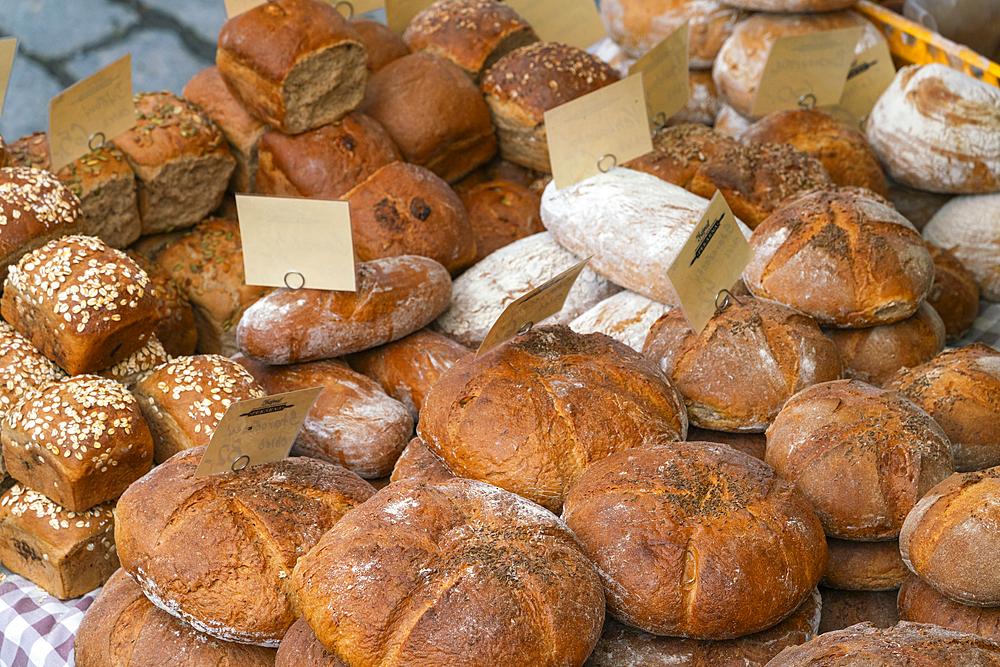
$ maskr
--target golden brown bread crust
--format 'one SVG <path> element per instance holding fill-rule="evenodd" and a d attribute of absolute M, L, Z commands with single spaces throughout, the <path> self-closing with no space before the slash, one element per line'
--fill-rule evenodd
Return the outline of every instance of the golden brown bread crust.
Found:
<path fill-rule="evenodd" d="M 820 583 L 826 587 L 843 590 L 886 591 L 898 589 L 909 572 L 900 554 L 898 540 L 879 542 L 863 542 L 837 539 L 827 536 L 827 542 L 829 557 L 826 569 Z"/>
<path fill-rule="evenodd" d="M 608 614 L 634 627 L 657 634 L 703 639 L 732 639 L 770 628 L 791 614 L 812 593 L 826 565 L 827 553 L 822 527 L 804 495 L 759 460 L 719 444 L 686 442 L 643 447 L 617 452 L 591 465 L 567 494 L 563 516 L 597 566 L 608 598 Z"/>
<path fill-rule="evenodd" d="M 153 605 L 124 570 L 119 569 L 110 579 L 84 615 L 74 642 L 74 655 L 76 664 L 92 667 L 136 667 L 140 665 L 168 663 L 176 667 L 201 667 L 207 665 L 223 665 L 227 667 L 274 667 L 275 650 L 221 641 L 203 634 Z"/>
<path fill-rule="evenodd" d="M 443 266 L 429 258 L 408 255 L 364 262 L 357 264 L 357 292 L 348 292 L 304 289 L 279 289 L 250 307 L 240 319 L 237 334 L 239 349 L 248 356 L 270 364 L 284 364 L 323 359 L 368 349 L 403 337 L 427 325 L 448 306 L 452 281 Z"/>
<path fill-rule="evenodd" d="M 974 634 L 995 641 L 1000 641 L 1000 607 L 976 607 L 960 603 L 943 595 L 930 586 L 917 575 L 910 573 L 899 590 L 898 597 L 898 606 L 900 618 L 906 621 L 933 624 L 963 633 Z"/>
<path fill-rule="evenodd" d="M 822 611 L 818 634 L 841 630 L 860 623 L 867 622 L 879 628 L 888 628 L 897 624 L 901 620 L 897 605 L 897 590 L 883 591 L 848 591 L 828 588 L 819 586 L 822 598 Z"/>
<path fill-rule="evenodd" d="M 256 193 L 325 199 L 340 199 L 343 195 L 384 166 L 401 159 L 400 155 L 388 133 L 377 121 L 360 112 L 352 112 L 339 120 L 304 133 L 290 136 L 276 130 L 269 131 L 260 139 L 258 157 L 259 161 L 254 184 Z"/>
<path fill-rule="evenodd" d="M 820 161 L 833 183 L 839 186 L 865 187 L 884 197 L 889 196 L 886 179 L 877 156 L 865 137 L 859 132 L 840 120 L 816 108 L 773 112 L 757 121 L 740 136 L 740 142 L 746 144 L 750 142 L 786 143 Z"/>
<path fill-rule="evenodd" d="M 832 186 L 802 194 L 788 201 L 755 230 L 750 242 L 754 255 L 742 276 L 753 295 L 778 301 L 810 315 L 823 325 L 841 328 L 857 328 L 897 322 L 911 316 L 931 289 L 934 275 L 933 264 L 920 236 L 909 222 L 867 190 Z"/>
<path fill-rule="evenodd" d="M 891 177 L 887 177 L 888 197 L 896 209 L 913 224 L 915 228 L 921 231 L 938 210 L 954 197 L 949 194 L 934 193 L 911 188 L 894 181 Z"/>
<path fill-rule="evenodd" d="M 424 328 L 396 341 L 347 356 L 345 360 L 354 370 L 371 378 L 389 395 L 407 407 L 416 423 L 427 394 L 440 377 L 459 360 L 474 351 L 431 329 Z"/>
<path fill-rule="evenodd" d="M 193 310 L 189 301 L 169 272 L 148 258 L 133 250 L 129 249 L 124 252 L 146 273 L 150 283 L 149 287 L 155 300 L 157 314 L 159 319 L 155 329 L 154 334 L 168 354 L 172 356 L 186 356 L 194 353 L 198 337 Z"/>
<path fill-rule="evenodd" d="M 330 5 L 312 0 L 279 0 L 260 5 L 227 21 L 220 31 L 216 61 L 220 73 L 233 94 L 253 116 L 288 134 L 298 134 L 336 120 L 359 106 L 363 98 L 367 74 L 365 49 L 358 35 L 347 21 Z"/>
<path fill-rule="evenodd" d="M 446 182 L 424 167 L 397 161 L 379 168 L 360 180 L 340 198 L 350 203 L 353 242 L 356 255 L 361 261 L 404 255 L 419 255 L 439 261 L 452 275 L 456 275 L 473 263 L 476 256 L 475 240 L 468 215 L 460 199 Z"/>
<path fill-rule="evenodd" d="M 7 413 L 2 426 L 2 439 L 5 461 L 11 476 L 51 499 L 69 511 L 80 512 L 118 497 L 129 485 L 148 471 L 153 463 L 153 441 L 136 399 L 121 385 L 112 380 L 91 375 L 80 375 L 45 384 Z"/>
<path fill-rule="evenodd" d="M 495 155 L 497 144 L 488 109 L 476 86 L 457 65 L 443 57 L 421 50 L 395 60 L 371 76 L 365 95 L 363 110 L 382 124 L 388 131 L 406 161 L 426 167 L 448 182 L 454 182 Z"/>
<path fill-rule="evenodd" d="M 768 667 L 839 667 L 843 665 L 904 665 L 915 667 L 948 667 L 962 665 L 981 667 L 994 667 L 1000 664 L 1000 644 L 978 636 L 960 633 L 928 624 L 902 622 L 892 628 L 878 629 L 868 622 L 842 630 L 824 634 L 803 645 L 785 649 L 770 663 Z"/>
<path fill-rule="evenodd" d="M 601 60 L 578 48 L 556 43 L 538 42 L 512 51 L 498 61 L 482 79 L 480 90 L 485 97 L 493 123 L 496 127 L 501 155 L 506 159 L 526 167 L 544 172 L 551 172 L 544 120 L 544 112 L 618 81 L 620 77 L 615 70 Z"/>
<path fill-rule="evenodd" d="M 927 491 L 954 471 L 950 443 L 941 428 L 924 412 L 900 394 L 871 386 L 856 380 L 840 380 L 812 386 L 798 393 L 788 401 L 768 430 L 765 462 L 773 466 L 781 477 L 794 483 L 812 503 L 827 535 L 843 539 L 881 541 L 896 539 L 908 512 Z"/>
<path fill-rule="evenodd" d="M 925 245 L 930 253 L 935 269 L 934 283 L 927 297 L 927 301 L 939 315 L 944 323 L 947 341 L 955 341 L 971 328 L 978 314 L 980 290 L 973 274 L 949 251 L 925 241 Z"/>
<path fill-rule="evenodd" d="M 477 358 L 464 357 L 440 378 L 426 397 L 417 432 L 427 446 L 458 476 L 487 481 L 534 501 L 557 512 L 571 486 L 590 464 L 616 451 L 656 443 L 684 439 L 688 423 L 681 396 L 654 364 L 623 344 L 601 334 L 580 335 L 561 325 L 536 327 Z"/>
<path fill-rule="evenodd" d="M 120 383 L 131 391 L 138 380 L 158 366 L 168 361 L 169 357 L 154 333 L 149 338 L 146 345 L 122 361 L 107 369 L 99 371 L 96 375 L 110 379 Z"/>
<path fill-rule="evenodd" d="M 527 168 L 509 161 L 497 155 L 489 162 L 474 170 L 461 180 L 451 185 L 461 199 L 467 191 L 476 186 L 491 181 L 504 181 L 528 188 L 540 196 L 533 186 L 543 174 L 532 169 Z M 550 174 L 544 175 L 551 178 Z M 544 184 L 540 189 L 544 190 Z"/>
<path fill-rule="evenodd" d="M 728 432 L 705 429 L 690 423 L 687 436 L 687 441 L 696 442 L 706 442 L 726 445 L 760 460 L 764 459 L 766 447 L 766 437 L 764 433 L 744 432 Z"/>
<path fill-rule="evenodd" d="M 716 313 L 699 335 L 694 334 L 683 311 L 678 308 L 663 315 L 652 326 L 643 347 L 643 355 L 655 362 L 685 398 L 689 420 L 702 428 L 726 431 L 764 431 L 792 395 L 811 385 L 841 378 L 841 362 L 836 349 L 813 319 L 781 304 L 744 296 L 740 302 L 732 298 L 730 305 Z"/>
<path fill-rule="evenodd" d="M 79 512 L 67 510 L 43 495 L 20 484 L 14 484 L 0 499 L 0 556 L 5 567 L 28 579 L 53 596 L 63 600 L 81 596 L 102 585 L 119 566 L 114 540 L 114 500 Z"/>
<path fill-rule="evenodd" d="M 944 349 L 946 335 L 943 322 L 931 305 L 924 301 L 912 316 L 899 322 L 856 329 L 823 329 L 824 333 L 836 347 L 844 367 L 844 377 L 856 379 L 878 386 L 883 386 L 890 376 L 901 368 L 916 366 L 928 361 Z"/>
<path fill-rule="evenodd" d="M 273 667 L 348 667 L 322 646 L 304 618 L 299 618 L 289 629 L 278 648 Z"/>
<path fill-rule="evenodd" d="M 1000 534 L 996 531 L 1000 472 L 996 467 L 980 471 L 954 474 L 929 490 L 908 515 L 900 536 L 900 553 L 910 569 L 938 591 L 954 600 L 970 605 L 984 607 L 1000 605 L 1000 565 L 995 556 L 1000 545 Z"/>
<path fill-rule="evenodd" d="M 457 478 L 437 484 L 398 482 L 388 486 L 359 508 L 347 515 L 297 565 L 291 578 L 301 611 L 323 645 L 346 663 L 358 667 L 392 664 L 443 667 L 454 665 L 491 665 L 497 667 L 552 667 L 583 664 L 599 636 L 604 618 L 604 597 L 597 573 L 582 551 L 578 540 L 560 519 L 529 501 L 481 482 Z"/>
<path fill-rule="evenodd" d="M 376 20 L 360 16 L 350 20 L 350 25 L 355 31 L 367 54 L 367 67 L 372 72 L 376 72 L 392 61 L 406 55 L 410 52 L 404 41 L 386 25 Z"/>
<path fill-rule="evenodd" d="M 99 371 L 114 365 L 145 345 L 156 326 L 157 318 L 155 303 L 146 274 L 122 252 L 108 247 L 94 236 L 68 236 L 53 241 L 25 256 L 9 271 L 0 307 L 4 319 L 10 323 L 40 351 L 71 375 Z"/>
<path fill-rule="evenodd" d="M 114 138 L 115 144 L 124 154 L 135 175 L 139 213 L 142 224 L 142 234 L 150 234 L 193 225 L 219 206 L 236 163 L 222 133 L 211 120 L 187 100 L 165 91 L 153 93 L 139 93 L 134 96 L 137 125 Z"/>
<path fill-rule="evenodd" d="M 341 467 L 313 459 L 299 457 L 197 479 L 193 476 L 205 450 L 198 447 L 178 454 L 131 486 L 119 501 L 116 511 L 116 536 L 122 567 L 134 578 L 150 601 L 200 630 L 220 639 L 275 647 L 295 618 L 289 576 L 298 558 L 306 553 L 346 512 L 364 502 L 374 491 L 368 483 Z"/>
<path fill-rule="evenodd" d="M 375 381 L 351 369 L 340 360 L 332 359 L 280 366 L 270 366 L 238 354 L 233 360 L 245 367 L 269 395 L 317 387 L 325 387 L 310 410 L 297 434 L 291 451 L 292 455 L 316 458 L 340 465 L 365 478 L 380 478 L 390 474 L 397 459 L 412 436 L 414 421 L 406 407 L 387 395 Z"/>
<path fill-rule="evenodd" d="M 980 342 L 963 347 L 945 350 L 925 363 L 901 369 L 885 382 L 885 387 L 902 393 L 937 421 L 951 441 L 956 471 L 966 472 L 1000 465 L 1000 453 L 995 428 L 1000 397 L 1000 352 Z"/>
<path fill-rule="evenodd" d="M 511 51 L 538 41 L 538 37 L 530 25 L 510 7 L 495 0 L 438 0 L 416 15 L 402 37 L 411 51 L 425 50 L 447 58 L 456 64 L 476 83 L 502 57 Z"/>
<path fill-rule="evenodd" d="M 468 214 L 475 239 L 477 253 L 473 263 L 478 262 L 496 250 L 522 238 L 546 231 L 540 216 L 541 197 L 526 187 L 508 181 L 493 180 L 472 187 L 458 194 Z"/>
<path fill-rule="evenodd" d="M 405 448 L 396 463 L 391 476 L 390 482 L 408 481 L 432 484 L 445 481 L 456 476 L 447 467 L 444 462 L 430 451 L 419 437 L 415 437 Z"/>
<path fill-rule="evenodd" d="M 664 667 L 668 665 L 678 667 L 765 667 L 766 663 L 785 647 L 802 644 L 815 636 L 820 620 L 820 594 L 815 588 L 794 613 L 772 628 L 732 640 L 701 640 L 653 635 L 623 624 L 607 615 L 601 638 L 584 667 Z"/>

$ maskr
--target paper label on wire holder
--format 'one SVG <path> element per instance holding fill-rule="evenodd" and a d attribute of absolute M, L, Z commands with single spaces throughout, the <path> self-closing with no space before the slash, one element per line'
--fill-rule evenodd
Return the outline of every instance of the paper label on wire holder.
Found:
<path fill-rule="evenodd" d="M 607 33 L 594 0 L 502 0 L 530 24 L 542 41 L 566 44 L 585 50 L 606 37 Z"/>
<path fill-rule="evenodd" d="M 840 102 L 823 110 L 849 124 L 853 128 L 859 128 L 862 118 L 868 115 L 880 96 L 890 85 L 896 75 L 896 71 L 887 42 L 881 41 L 855 57 L 850 68 Z"/>
<path fill-rule="evenodd" d="M 245 279 L 246 285 L 352 291 L 356 290 L 354 255 L 349 204 L 343 201 L 237 194 L 236 200 L 242 243 Z"/>
<path fill-rule="evenodd" d="M 282 460 L 287 457 L 299 429 L 324 387 L 306 389 L 238 402 L 230 405 L 217 426 L 195 473 L 196 478 Z"/>
<path fill-rule="evenodd" d="M 690 91 L 689 52 L 689 22 L 686 22 L 633 64 L 629 69 L 629 75 L 643 72 L 643 80 L 651 130 L 658 126 L 657 116 L 662 113 L 664 122 L 679 111 L 688 101 Z"/>
<path fill-rule="evenodd" d="M 836 104 L 840 101 L 851 65 L 854 60 L 854 49 L 864 29 L 859 26 L 855 27 L 780 37 L 772 45 L 761 78 L 752 109 L 751 115 L 756 118 L 775 111 L 799 108 L 803 104 L 822 106 Z"/>
<path fill-rule="evenodd" d="M 17 39 L 12 37 L 0 40 L 0 113 L 2 113 L 3 105 L 12 70 L 14 60 L 17 48 Z"/>
<path fill-rule="evenodd" d="M 560 311 L 570 290 L 580 274 L 590 260 L 589 257 L 556 276 L 537 288 L 522 296 L 508 305 L 490 329 L 476 353 L 477 358 L 512 337 Z"/>
<path fill-rule="evenodd" d="M 716 298 L 720 291 L 730 289 L 739 278 L 752 256 L 752 251 L 724 197 L 717 191 L 704 214 L 678 255 L 667 271 L 667 275 L 678 297 L 682 308 L 695 334 L 699 335 L 716 311 Z"/>
<path fill-rule="evenodd" d="M 553 177 L 556 189 L 569 186 L 606 170 L 615 164 L 619 165 L 652 151 L 642 74 L 637 74 L 602 88 L 545 112 L 544 118 Z"/>

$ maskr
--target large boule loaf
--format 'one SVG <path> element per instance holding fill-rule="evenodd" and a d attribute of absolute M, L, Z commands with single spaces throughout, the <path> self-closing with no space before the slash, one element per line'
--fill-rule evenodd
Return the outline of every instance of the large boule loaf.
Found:
<path fill-rule="evenodd" d="M 931 305 L 941 318 L 945 328 L 946 340 L 952 344 L 972 328 L 979 311 L 980 288 L 973 274 L 950 251 L 925 241 L 925 245 L 930 253 L 935 266 L 935 277 L 933 286 L 927 297 L 927 303 Z"/>
<path fill-rule="evenodd" d="M 248 356 L 271 364 L 288 364 L 327 358 L 371 348 L 403 337 L 427 325 L 446 308 L 451 292 L 451 279 L 446 269 L 433 259 L 418 256 L 407 255 L 358 263 L 355 292 L 306 289 L 280 289 L 263 298 L 245 311 L 237 328 L 237 342 L 241 351 Z"/>
<path fill-rule="evenodd" d="M 901 620 L 923 623 L 929 623 L 961 632 L 974 634 L 1000 642 L 1000 607 L 976 607 L 955 601 L 938 592 L 915 574 L 910 573 L 899 590 L 897 602 Z"/>
<path fill-rule="evenodd" d="M 609 336 L 640 352 L 651 327 L 660 317 L 671 311 L 672 307 L 660 303 L 628 290 L 624 290 L 601 301 L 569 323 L 569 327 L 578 333 L 583 334 L 599 332 Z"/>
<path fill-rule="evenodd" d="M 1000 89 L 938 62 L 926 65 L 911 65 L 898 71 L 894 80 L 880 97 L 870 113 L 866 128 L 867 136 L 888 173 L 898 182 L 918 189 L 944 193 L 979 194 L 1000 192 Z"/>
<path fill-rule="evenodd" d="M 709 201 L 649 174 L 627 169 L 613 169 L 557 191 L 554 182 L 546 187 L 542 197 L 541 215 L 543 223 L 558 243 L 577 256 L 592 257 L 590 264 L 594 271 L 618 285 L 666 305 L 678 306 L 677 296 L 667 277 L 667 271 L 708 207 Z M 745 236 L 750 237 L 749 228 L 739 223 Z"/>
<path fill-rule="evenodd" d="M 822 598 L 822 607 L 819 634 L 840 630 L 859 623 L 868 622 L 879 628 L 887 628 L 895 625 L 901 620 L 897 605 L 898 590 L 880 591 L 849 591 L 824 587 L 822 584 L 819 588 Z"/>
<path fill-rule="evenodd" d="M 827 536 L 828 558 L 827 566 L 820 584 L 825 587 L 841 590 L 886 591 L 898 589 L 907 576 L 909 572 L 900 554 L 898 540 L 878 542 L 866 542 L 851 540 L 843 540 Z"/>
<path fill-rule="evenodd" d="M 923 229 L 923 235 L 926 240 L 952 253 L 973 275 L 980 288 L 982 298 L 992 301 L 1000 301 L 1000 254 L 996 250 L 1000 241 L 1000 194 L 957 196 L 942 206 L 931 218 Z"/>
<path fill-rule="evenodd" d="M 433 324 L 435 329 L 462 344 L 474 348 L 480 345 L 495 322 L 509 304 L 580 262 L 580 257 L 562 247 L 549 232 L 542 232 L 514 242 L 497 250 L 456 278 L 453 284 L 450 304 Z M 609 280 L 599 275 L 588 265 L 580 274 L 567 296 L 566 301 L 560 311 L 543 322 L 550 324 L 563 324 L 568 323 L 597 303 L 617 292 L 619 288 Z"/>

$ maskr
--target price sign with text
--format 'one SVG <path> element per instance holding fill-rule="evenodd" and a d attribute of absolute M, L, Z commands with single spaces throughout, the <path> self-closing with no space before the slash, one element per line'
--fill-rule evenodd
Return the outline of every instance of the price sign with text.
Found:
<path fill-rule="evenodd" d="M 868 115 L 878 99 L 894 79 L 896 72 L 887 42 L 881 41 L 856 57 L 852 62 L 840 102 L 823 110 L 855 127 L 859 127 L 862 118 Z"/>

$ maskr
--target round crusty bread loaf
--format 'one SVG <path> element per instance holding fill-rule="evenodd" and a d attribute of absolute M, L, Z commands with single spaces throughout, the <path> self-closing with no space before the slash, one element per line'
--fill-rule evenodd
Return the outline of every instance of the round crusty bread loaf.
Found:
<path fill-rule="evenodd" d="M 770 662 L 768 667 L 838 667 L 847 665 L 881 667 L 904 665 L 918 667 L 995 667 L 1000 664 L 1000 644 L 978 636 L 961 633 L 927 624 L 901 622 L 892 628 L 880 629 L 869 623 L 865 623 L 822 635 L 803 645 L 784 649 L 777 657 Z"/>
<path fill-rule="evenodd" d="M 810 315 L 823 325 L 840 328 L 866 327 L 900 321 L 913 315 L 932 287 L 934 274 L 933 262 L 919 235 L 909 222 L 870 191 L 859 188 L 828 187 L 803 194 L 788 201 L 755 230 L 750 242 L 754 254 L 743 273 L 745 284 L 755 296 L 775 300 Z"/>
<path fill-rule="evenodd" d="M 867 136 L 888 173 L 899 182 L 912 187 L 933 192 L 975 194 L 1000 192 L 1000 90 L 946 65 L 933 63 L 926 65 L 914 65 L 902 68 L 870 112 L 866 128 Z"/>
<path fill-rule="evenodd" d="M 1000 255 L 996 251 L 1000 238 L 1000 194 L 955 197 L 942 206 L 925 225 L 922 233 L 926 240 L 952 253 L 973 275 L 980 288 L 982 298 L 995 302 L 1000 301 Z"/>
<path fill-rule="evenodd" d="M 151 602 L 203 632 L 224 640 L 275 647 L 299 614 L 294 611 L 290 575 L 295 564 L 346 512 L 367 500 L 375 491 L 368 483 L 342 467 L 309 458 L 291 458 L 234 472 L 195 478 L 194 473 L 206 449 L 201 447 L 181 452 L 133 484 L 121 497 L 116 508 L 115 538 L 122 566 L 137 582 Z"/>
<path fill-rule="evenodd" d="M 929 242 L 925 242 L 935 267 L 935 279 L 931 290 L 927 296 L 927 301 L 939 315 L 945 327 L 946 341 L 953 343 L 971 329 L 978 314 L 980 290 L 974 276 L 952 253 Z"/>
<path fill-rule="evenodd" d="M 898 540 L 879 542 L 864 542 L 838 539 L 827 536 L 827 543 L 829 556 L 826 570 L 820 583 L 825 587 L 843 590 L 886 591 L 898 589 L 909 572 L 900 554 Z"/>
<path fill-rule="evenodd" d="M 306 622 L 304 618 L 299 618 L 290 628 L 279 645 L 272 667 L 347 667 L 344 663 L 324 648 Z"/>
<path fill-rule="evenodd" d="M 826 565 L 827 552 L 821 524 L 804 496 L 791 484 L 778 478 L 774 470 L 759 460 L 720 444 L 683 442 L 643 447 L 618 452 L 592 464 L 571 488 L 562 515 L 598 568 L 608 601 L 608 613 L 624 623 L 655 634 L 702 639 L 732 639 L 770 628 L 791 614 L 812 593 Z"/>
<path fill-rule="evenodd" d="M 476 245 L 476 263 L 495 251 L 519 239 L 546 231 L 540 217 L 540 196 L 524 185 L 502 180 L 491 180 L 465 189 L 459 195 L 468 213 Z"/>
<path fill-rule="evenodd" d="M 706 442 L 725 445 L 761 460 L 764 459 L 766 448 L 766 437 L 764 433 L 746 432 L 727 432 L 701 428 L 694 425 L 689 425 L 687 440 L 693 442 Z"/>
<path fill-rule="evenodd" d="M 651 327 L 660 317 L 670 311 L 671 307 L 657 302 L 630 291 L 624 290 L 605 299 L 594 306 L 569 323 L 570 328 L 579 333 L 583 334 L 599 332 L 609 336 L 640 352 Z"/>
<path fill-rule="evenodd" d="M 821 616 L 821 600 L 819 592 L 815 589 L 793 614 L 772 628 L 732 640 L 703 640 L 658 636 L 625 625 L 608 616 L 600 639 L 584 667 L 726 667 L 763 667 L 785 647 L 801 644 L 813 638 L 818 630 Z"/>
<path fill-rule="evenodd" d="M 536 327 L 476 358 L 470 356 L 458 361 L 432 388 L 426 399 L 417 432 L 429 449 L 444 460 L 451 471 L 462 477 L 486 481 L 528 498 L 553 511 L 558 511 L 570 486 L 590 464 L 616 451 L 659 442 L 684 440 L 688 423 L 681 396 L 654 364 L 627 346 L 601 334 L 578 335 L 562 325 Z"/>
<path fill-rule="evenodd" d="M 444 481 L 455 477 L 440 458 L 430 452 L 418 436 L 407 445 L 397 461 L 392 473 L 390 481 L 394 482 L 406 480 L 433 483 Z"/>
<path fill-rule="evenodd" d="M 767 432 L 766 462 L 773 466 L 781 477 L 794 483 L 811 502 L 822 522 L 826 535 L 849 540 L 882 541 L 896 539 L 909 511 L 929 489 L 954 471 L 950 443 L 941 428 L 924 412 L 900 394 L 871 386 L 856 380 L 840 380 L 812 386 L 798 393 L 787 402 Z"/>
<path fill-rule="evenodd" d="M 714 315 L 699 335 L 694 334 L 683 311 L 676 309 L 662 316 L 651 328 L 642 351 L 645 356 L 657 363 L 684 398 L 690 422 L 703 428 L 724 431 L 765 431 L 791 395 L 810 385 L 841 378 L 841 362 L 836 349 L 813 319 L 781 304 L 744 296 L 740 301 L 732 297 L 728 306 Z"/>
<path fill-rule="evenodd" d="M 933 624 L 960 632 L 978 635 L 996 641 L 1000 641 L 1000 607 L 976 607 L 960 603 L 941 594 L 915 574 L 910 573 L 899 590 L 897 601 L 900 618 L 906 621 Z"/>
<path fill-rule="evenodd" d="M 951 441 L 956 471 L 967 472 L 1000 465 L 1000 447 L 995 426 L 1000 415 L 1000 353 L 981 342 L 964 347 L 949 349 L 923 364 L 901 369 L 887 380 L 884 386 L 907 397 L 937 421 Z"/>
<path fill-rule="evenodd" d="M 272 649 L 219 640 L 199 632 L 175 617 L 157 608 L 145 596 L 142 590 L 124 570 L 119 569 L 104 586 L 84 615 L 73 643 L 75 664 L 90 667 L 136 667 L 140 665 L 169 665 L 173 667 L 204 667 L 208 665 L 224 665 L 228 667 L 274 667 L 275 653 Z"/>
<path fill-rule="evenodd" d="M 435 484 L 395 482 L 340 520 L 296 566 L 292 578 L 299 609 L 325 648 L 351 666 L 440 667 L 487 665 L 510 667 L 557 667 L 583 664 L 598 639 L 604 619 L 605 602 L 598 573 L 583 552 L 579 541 L 559 518 L 523 498 L 481 482 L 458 478 Z"/>
<path fill-rule="evenodd" d="M 881 591 L 850 591 L 828 588 L 820 586 L 819 590 L 822 597 L 822 610 L 818 634 L 841 630 L 860 623 L 868 622 L 879 628 L 887 628 L 895 625 L 901 620 L 897 605 L 897 590 Z"/>
<path fill-rule="evenodd" d="M 1000 533 L 996 528 L 1000 519 L 1000 469 L 992 468 L 980 471 L 954 474 L 929 490 L 907 516 L 900 535 L 900 553 L 910 569 L 939 592 L 956 601 L 979 607 L 1000 606 L 1000 564 L 996 557 L 1000 544 Z"/>

